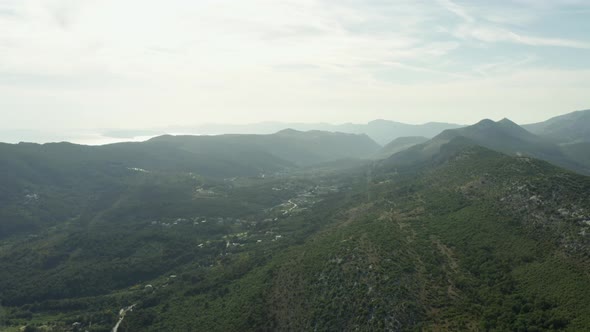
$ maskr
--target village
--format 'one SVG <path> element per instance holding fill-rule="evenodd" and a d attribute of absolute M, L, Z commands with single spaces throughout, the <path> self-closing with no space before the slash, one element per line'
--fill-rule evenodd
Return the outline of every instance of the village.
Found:
<path fill-rule="evenodd" d="M 240 217 L 220 216 L 197 216 L 183 217 L 146 221 L 150 226 L 159 227 L 164 231 L 180 230 L 185 231 L 208 232 L 212 229 L 222 227 L 228 231 L 218 239 L 209 239 L 198 244 L 198 248 L 204 248 L 216 241 L 224 241 L 226 249 L 237 248 L 252 244 L 280 241 L 287 234 L 281 234 L 280 222 L 303 213 L 322 200 L 325 195 L 339 192 L 342 188 L 332 185 L 315 185 L 296 192 L 294 196 L 277 205 L 261 210 L 258 215 Z M 195 189 L 195 195 L 204 196 L 220 195 L 213 190 L 199 187 Z M 293 190 L 288 184 L 283 186 L 276 186 L 269 189 L 275 192 Z"/>

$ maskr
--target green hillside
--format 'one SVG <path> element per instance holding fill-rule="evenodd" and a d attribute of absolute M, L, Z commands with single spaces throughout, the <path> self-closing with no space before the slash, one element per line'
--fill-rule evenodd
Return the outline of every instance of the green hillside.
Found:
<path fill-rule="evenodd" d="M 267 330 L 518 330 L 580 330 L 588 325 L 588 253 L 588 241 L 584 234 L 589 211 L 588 200 L 580 196 L 590 188 L 588 178 L 565 172 L 545 163 L 525 158 L 508 157 L 476 147 L 460 151 L 438 165 L 426 167 L 414 174 L 385 173 L 375 177 L 368 188 L 358 191 L 349 198 L 352 203 L 346 210 L 325 217 L 323 229 L 304 241 L 276 254 L 264 265 L 253 264 L 252 269 L 240 278 L 229 283 L 222 281 L 223 294 L 213 297 L 202 290 L 184 297 L 169 308 L 164 316 L 157 313 L 152 330 L 173 326 L 175 330 L 207 329 L 216 330 L 262 329 Z M 252 256 L 244 253 L 242 260 Z"/>
<path fill-rule="evenodd" d="M 524 128 L 540 136 L 548 138 L 557 143 L 562 144 L 586 142 L 590 142 L 590 130 L 588 130 L 590 126 L 590 110 L 585 110 L 571 113 L 552 118 L 546 121 L 529 125 L 525 125 Z"/>
<path fill-rule="evenodd" d="M 197 178 L 182 173 L 138 172 L 113 199 L 63 223 L 26 237 L 7 239 L 0 248 L 0 286 L 5 328 L 28 326 L 66 332 L 76 321 L 89 331 L 109 331 L 117 321 L 119 309 L 135 304 L 120 326 L 125 331 L 379 330 L 580 331 L 590 324 L 589 289 L 590 254 L 587 234 L 590 226 L 590 179 L 525 156 L 509 156 L 483 148 L 460 136 L 440 145 L 438 153 L 419 164 L 378 164 L 331 168 L 325 163 L 321 169 L 308 168 L 263 178 L 237 178 L 231 181 Z"/>
<path fill-rule="evenodd" d="M 584 165 L 590 165 L 590 142 L 582 142 L 580 143 L 574 143 L 561 145 L 561 148 L 564 152 L 570 159 L 575 161 L 579 164 Z"/>
<path fill-rule="evenodd" d="M 367 136 L 363 135 L 317 131 L 309 131 L 303 132 L 290 129 L 285 129 L 274 134 L 268 135 L 231 135 L 209 136 L 161 136 L 147 142 L 151 144 L 168 144 L 184 150 L 200 154 L 204 150 L 214 152 L 230 149 L 232 153 L 239 151 L 244 155 L 248 155 L 249 151 L 262 151 L 280 159 L 296 165 L 302 166 L 349 158 L 362 158 L 372 155 L 381 147 Z M 257 159 L 253 155 L 251 159 Z"/>
<path fill-rule="evenodd" d="M 407 137 L 400 137 L 395 139 L 389 143 L 379 150 L 375 156 L 372 157 L 375 159 L 384 159 L 389 157 L 396 153 L 407 149 L 411 147 L 428 141 L 428 138 L 420 136 L 411 136 Z"/>
<path fill-rule="evenodd" d="M 556 165 L 585 174 L 590 174 L 590 165 L 583 158 L 574 158 L 560 146 L 547 139 L 533 134 L 507 119 L 496 122 L 485 119 L 474 125 L 462 128 L 445 131 L 428 142 L 411 147 L 392 156 L 386 160 L 384 164 L 412 164 L 418 162 L 428 162 L 437 156 L 442 146 L 457 137 L 464 137 L 473 144 L 483 146 L 507 154 L 521 156 L 527 156 L 548 161 Z"/>
<path fill-rule="evenodd" d="M 143 174 L 162 174 L 163 178 L 174 175 L 221 180 L 237 177 L 257 177 L 284 172 L 290 169 L 346 159 L 356 159 L 374 154 L 380 147 L 367 136 L 314 131 L 310 132 L 287 131 L 269 135 L 174 136 L 161 136 L 141 143 L 122 143 L 99 146 L 86 146 L 67 143 L 35 144 L 28 143 L 14 144 L 0 144 L 0 204 L 0 238 L 19 233 L 34 232 L 56 225 L 63 221 L 92 215 L 116 203 L 119 196 L 125 194 L 129 187 L 135 187 Z"/>
<path fill-rule="evenodd" d="M 385 145 L 398 138 L 414 136 L 419 136 L 431 138 L 439 134 L 445 130 L 454 129 L 462 127 L 461 125 L 446 123 L 431 122 L 419 125 L 407 124 L 394 121 L 380 119 L 371 121 L 365 125 L 353 124 L 344 124 L 336 126 L 331 130 L 354 133 L 362 133 L 366 134 L 380 144 Z"/>
<path fill-rule="evenodd" d="M 328 124 L 330 123 L 298 123 L 264 122 L 241 125 L 213 124 L 206 124 L 198 126 L 190 126 L 177 128 L 182 132 L 194 132 L 215 135 L 221 133 L 246 134 L 268 134 L 280 131 L 286 128 L 291 128 L 300 131 L 321 131 L 336 132 L 356 134 L 365 134 L 380 145 L 385 145 L 397 138 L 412 136 L 421 136 L 432 138 L 445 130 L 458 128 L 463 126 L 457 124 L 434 122 L 430 122 L 422 124 L 409 124 L 381 119 L 362 124 L 358 123 Z M 130 130 L 130 131 L 112 130 L 104 133 L 107 137 L 132 137 L 150 133 L 150 132 Z M 151 132 L 153 134 L 158 132 Z"/>

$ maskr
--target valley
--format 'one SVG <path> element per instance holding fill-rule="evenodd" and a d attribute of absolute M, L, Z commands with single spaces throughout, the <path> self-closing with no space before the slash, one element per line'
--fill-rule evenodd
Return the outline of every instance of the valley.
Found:
<path fill-rule="evenodd" d="M 135 331 L 244 331 L 307 330 L 328 331 L 361 330 L 413 331 L 469 330 L 476 331 L 579 331 L 590 325 L 590 288 L 590 180 L 581 164 L 566 159 L 560 144 L 528 132 L 507 120 L 489 121 L 443 133 L 430 140 L 414 137 L 389 145 L 393 156 L 374 158 L 384 152 L 364 136 L 345 135 L 343 146 L 334 148 L 336 134 L 283 131 L 276 137 L 241 137 L 244 153 L 233 154 L 224 149 L 235 149 L 235 137 L 160 137 L 144 143 L 125 143 L 95 148 L 62 143 L 42 145 L 0 145 L 2 174 L 0 234 L 0 330 L 11 331 Z M 347 150 L 353 139 L 358 150 Z"/>

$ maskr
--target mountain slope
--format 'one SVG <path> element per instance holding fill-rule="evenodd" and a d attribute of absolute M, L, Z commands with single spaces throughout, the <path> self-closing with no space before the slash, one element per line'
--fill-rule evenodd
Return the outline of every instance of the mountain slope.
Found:
<path fill-rule="evenodd" d="M 447 129 L 452 129 L 461 127 L 460 125 L 445 123 L 432 122 L 418 125 L 407 124 L 388 120 L 375 120 L 365 124 L 348 123 L 335 125 L 326 123 L 291 123 L 269 122 L 259 123 L 244 125 L 203 125 L 195 127 L 188 127 L 176 128 L 177 131 L 184 132 L 195 132 L 201 134 L 211 134 L 216 135 L 222 133 L 245 134 L 270 134 L 288 128 L 303 131 L 311 131 L 315 130 L 359 134 L 365 134 L 375 141 L 380 145 L 384 145 L 399 137 L 416 136 L 424 136 L 430 138 L 438 134 Z"/>
<path fill-rule="evenodd" d="M 522 126 L 531 132 L 543 137 L 550 139 L 555 142 L 561 144 L 571 143 L 590 142 L 590 110 L 583 110 L 555 117 L 543 122 Z"/>
<path fill-rule="evenodd" d="M 131 143 L 121 143 L 99 146 L 86 146 L 67 143 L 34 144 L 30 143 L 12 144 L 0 144 L 0 161 L 2 167 L 8 171 L 1 174 L 4 181 L 12 181 L 16 179 L 25 178 L 29 180 L 54 181 L 85 171 L 86 167 L 96 168 L 101 167 L 114 169 L 139 168 L 151 171 L 179 171 L 192 172 L 206 176 L 234 176 L 257 175 L 265 171 L 271 172 L 293 165 L 305 165 L 349 158 L 361 158 L 371 155 L 381 147 L 365 135 L 357 135 L 314 131 L 308 132 L 286 130 L 272 135 L 174 136 L 167 135 L 154 138 L 145 142 Z"/>
<path fill-rule="evenodd" d="M 413 146 L 424 143 L 430 139 L 422 136 L 410 136 L 408 137 L 400 137 L 395 139 L 389 143 L 379 150 L 373 158 L 376 159 L 383 159 L 387 158 L 396 153 L 407 149 Z"/>
<path fill-rule="evenodd" d="M 579 330 L 587 327 L 590 307 L 586 300 L 590 292 L 585 286 L 588 282 L 590 244 L 584 234 L 590 214 L 590 206 L 585 193 L 590 187 L 589 178 L 563 171 L 544 162 L 507 156 L 475 146 L 456 150 L 435 165 L 427 165 L 418 173 L 402 175 L 378 173 L 368 189 L 370 194 L 360 191 L 351 197 L 348 208 L 333 215 L 323 229 L 304 242 L 276 255 L 268 264 L 254 267 L 242 277 L 224 285 L 228 291 L 212 300 L 206 293 L 193 292 L 155 320 L 153 331 L 172 326 L 177 330 L 189 330 L 201 327 L 214 330 L 415 330 Z M 194 317 L 190 321 L 179 317 Z"/>
<path fill-rule="evenodd" d="M 368 135 L 380 144 L 385 145 L 397 138 L 412 136 L 422 136 L 430 138 L 436 136 L 444 130 L 458 128 L 462 126 L 453 124 L 432 122 L 419 125 L 413 125 L 387 120 L 374 120 L 365 125 L 345 124 L 338 126 L 334 129 L 341 131 L 355 133 L 364 133 Z"/>
<path fill-rule="evenodd" d="M 581 165 L 590 165 L 590 142 L 583 142 L 579 143 L 564 144 L 560 147 L 568 157 L 576 162 Z"/>
<path fill-rule="evenodd" d="M 557 145 L 548 140 L 533 134 L 507 119 L 496 122 L 485 119 L 474 125 L 463 128 L 445 131 L 428 142 L 418 145 L 394 155 L 385 162 L 391 164 L 411 164 L 420 161 L 425 162 L 429 160 L 440 152 L 440 147 L 458 137 L 464 137 L 474 144 L 479 145 L 507 154 L 528 156 L 549 161 L 562 167 L 582 172 L 588 172 L 590 165 L 582 164 L 572 159 Z"/>
<path fill-rule="evenodd" d="M 311 131 L 303 132 L 290 129 L 285 129 L 274 134 L 268 135 L 231 135 L 209 136 L 166 136 L 153 139 L 147 142 L 158 143 L 175 144 L 182 147 L 182 149 L 193 152 L 198 152 L 204 149 L 211 149 L 209 143 L 221 144 L 237 151 L 252 149 L 258 150 L 294 164 L 303 166 L 342 159 L 368 157 L 376 152 L 381 147 L 366 135 L 319 131 Z"/>
<path fill-rule="evenodd" d="M 319 132 L 302 132 L 287 130 L 271 135 L 172 136 L 161 136 L 141 143 L 122 143 L 100 146 L 86 146 L 67 143 L 35 144 L 28 143 L 14 144 L 0 144 L 0 197 L 0 238 L 19 233 L 37 231 L 94 210 L 115 202 L 117 197 L 136 181 L 139 173 L 190 175 L 199 178 L 226 178 L 259 176 L 283 171 L 289 169 L 345 159 L 357 159 L 374 154 L 380 147 L 365 135 Z"/>
<path fill-rule="evenodd" d="M 38 326 L 49 322 L 53 331 L 71 331 L 73 321 L 97 331 L 109 331 L 117 321 L 119 309 L 136 304 L 120 326 L 128 331 L 196 331 L 324 330 L 555 330 L 578 331 L 589 325 L 590 239 L 586 235 L 590 222 L 590 179 L 531 158 L 509 156 L 479 146 L 461 135 L 441 144 L 429 160 L 404 172 L 367 166 L 325 174 L 302 173 L 236 181 L 232 187 L 223 182 L 205 187 L 206 183 L 182 173 L 169 176 L 140 172 L 113 201 L 87 221 L 83 216 L 26 238 L 3 242 L 0 252 L 0 296 L 6 309 L 4 323 L 13 328 L 26 324 Z"/>
<path fill-rule="evenodd" d="M 267 172 L 275 172 L 294 166 L 294 164 L 257 148 L 240 147 L 225 143 L 207 142 L 199 151 L 189 151 L 178 145 L 155 142 L 125 143 L 101 146 L 85 146 L 66 143 L 36 144 L 0 144 L 0 183 L 0 205 L 0 238 L 19 232 L 34 231 L 83 214 L 86 209 L 91 209 L 90 204 L 103 204 L 102 200 L 111 201 L 133 181 L 137 178 L 138 173 L 192 173 L 196 176 L 215 177 L 257 176 Z"/>

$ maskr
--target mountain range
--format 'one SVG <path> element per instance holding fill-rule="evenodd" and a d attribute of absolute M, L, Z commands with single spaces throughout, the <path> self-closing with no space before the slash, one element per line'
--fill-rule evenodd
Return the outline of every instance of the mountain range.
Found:
<path fill-rule="evenodd" d="M 552 118 L 544 122 L 522 126 L 533 133 L 550 139 L 559 144 L 572 144 L 586 142 L 590 142 L 590 133 L 588 130 L 588 125 L 590 122 L 590 110 L 588 110 L 575 112 Z"/>
<path fill-rule="evenodd" d="M 113 331 L 114 325 L 121 331 L 497 331 L 584 331 L 590 324 L 590 186 L 589 111 L 582 111 L 524 127 L 509 120 L 483 120 L 470 126 L 390 133 L 385 145 L 368 134 L 286 129 L 269 134 L 232 134 L 211 136 L 163 135 L 141 142 L 88 146 L 65 143 L 37 144 L 0 144 L 0 331 Z"/>
<path fill-rule="evenodd" d="M 337 132 L 357 134 L 364 134 L 368 136 L 379 144 L 384 145 L 399 137 L 410 136 L 418 136 L 433 137 L 445 129 L 460 128 L 460 125 L 445 123 L 438 123 L 434 122 L 418 125 L 408 124 L 381 119 L 372 121 L 366 124 L 361 124 L 347 123 L 338 125 L 325 123 L 292 123 L 270 122 L 257 123 L 245 125 L 222 125 L 210 124 L 188 127 L 177 127 L 159 130 L 148 131 L 144 130 L 109 130 L 104 132 L 103 135 L 108 137 L 123 138 L 132 138 L 136 136 L 157 135 L 167 131 L 195 133 L 202 135 L 237 134 L 271 134 L 282 130 L 288 128 L 300 131 L 320 131 Z"/>
<path fill-rule="evenodd" d="M 440 147 L 457 137 L 462 137 L 470 140 L 473 144 L 483 146 L 507 154 L 522 156 L 527 156 L 548 161 L 565 168 L 588 174 L 590 170 L 590 165 L 582 159 L 572 155 L 570 147 L 559 145 L 551 136 L 538 136 L 524 129 L 508 119 L 504 119 L 497 122 L 487 119 L 474 125 L 458 129 L 444 131 L 427 142 L 413 146 L 390 157 L 388 163 L 413 163 L 419 161 L 428 161 L 440 151 Z"/>
<path fill-rule="evenodd" d="M 178 127 L 154 130 L 107 130 L 102 133 L 105 137 L 120 138 L 131 138 L 139 136 L 154 136 L 168 131 L 185 132 L 192 132 L 201 135 L 240 134 L 271 134 L 289 128 L 301 131 L 308 131 L 313 130 L 361 134 L 365 134 L 383 146 L 400 137 L 417 136 L 432 138 L 447 129 L 456 129 L 466 126 L 457 124 L 434 122 L 416 125 L 387 120 L 379 119 L 363 124 L 348 123 L 340 124 L 318 123 L 296 123 L 266 122 L 240 125 L 207 124 L 195 126 Z M 556 117 L 540 123 L 522 125 L 522 127 L 534 134 L 546 137 L 559 144 L 586 142 L 590 141 L 590 137 L 585 129 L 590 119 L 590 110 L 578 111 Z"/>

